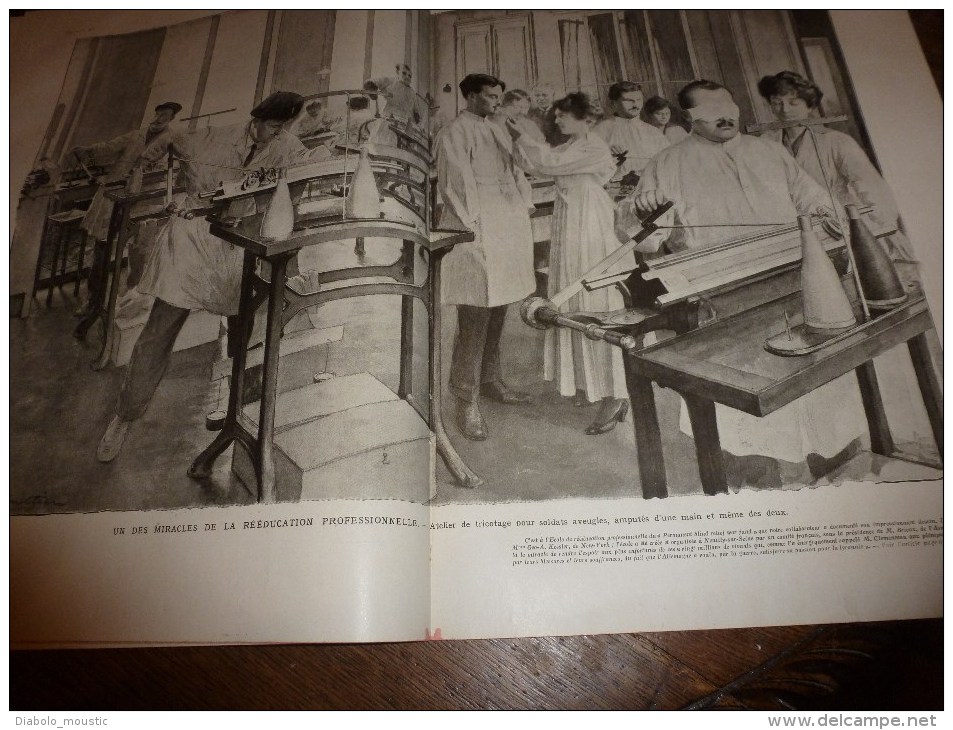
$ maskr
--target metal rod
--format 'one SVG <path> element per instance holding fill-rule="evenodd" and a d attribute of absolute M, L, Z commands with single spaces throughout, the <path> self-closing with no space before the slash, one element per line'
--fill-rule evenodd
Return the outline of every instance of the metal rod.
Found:
<path fill-rule="evenodd" d="M 789 128 L 797 126 L 810 126 L 847 121 L 849 118 L 845 115 L 838 115 L 830 117 L 822 117 L 799 120 L 783 121 L 777 121 L 765 123 L 757 123 L 746 125 L 746 130 L 748 133 Z"/>
<path fill-rule="evenodd" d="M 623 335 L 591 323 L 583 323 L 561 314 L 556 310 L 546 307 L 542 307 L 535 312 L 536 320 L 542 324 L 549 324 L 568 328 L 582 333 L 592 340 L 601 340 L 627 351 L 635 349 L 637 345 L 637 339 L 629 335 Z"/>
<path fill-rule="evenodd" d="M 205 114 L 197 115 L 179 119 L 178 121 L 189 121 L 201 119 L 232 112 L 237 111 L 237 107 L 218 111 Z"/>
<path fill-rule="evenodd" d="M 173 168 L 174 164 L 173 147 L 172 143 L 170 142 L 167 147 L 167 152 L 166 189 L 166 193 L 165 202 L 167 207 L 172 204 L 173 194 Z"/>

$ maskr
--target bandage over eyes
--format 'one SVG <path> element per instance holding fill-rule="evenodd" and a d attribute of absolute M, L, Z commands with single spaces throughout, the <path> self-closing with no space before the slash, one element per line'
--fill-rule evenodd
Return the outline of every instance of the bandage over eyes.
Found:
<path fill-rule="evenodd" d="M 740 111 L 738 106 L 733 101 L 727 100 L 722 101 L 710 102 L 691 108 L 686 111 L 692 121 L 703 121 L 713 123 L 721 119 L 731 119 L 737 122 L 740 116 Z"/>

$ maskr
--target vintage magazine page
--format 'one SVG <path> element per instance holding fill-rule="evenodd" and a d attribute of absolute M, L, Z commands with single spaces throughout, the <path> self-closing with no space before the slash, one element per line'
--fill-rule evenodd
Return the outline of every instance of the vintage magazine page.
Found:
<path fill-rule="evenodd" d="M 252 10 L 224 12 L 31 12 L 11 22 L 11 139 L 12 185 L 11 317 L 11 637 L 15 645 L 424 640 L 429 626 L 429 501 L 434 442 L 428 424 L 428 103 L 429 37 L 420 11 Z M 243 368 L 231 343 L 240 331 L 251 337 Z M 217 212 L 229 241 L 211 235 L 207 217 Z M 284 271 L 288 286 L 268 289 Z"/>
<path fill-rule="evenodd" d="M 11 435 L 11 638 L 14 646 L 408 640 L 699 628 L 938 616 L 942 608 L 942 437 L 940 101 L 904 12 L 612 10 L 452 11 L 250 10 L 221 12 L 32 12 L 11 22 Z"/>
<path fill-rule="evenodd" d="M 465 493 L 437 463 L 438 497 L 432 509 L 434 624 L 445 637 L 513 636 L 936 617 L 942 612 L 942 437 L 939 339 L 928 319 L 888 344 L 868 326 L 834 345 L 804 354 L 770 352 L 769 337 L 781 348 L 801 335 L 805 318 L 818 315 L 792 291 L 812 288 L 811 305 L 838 293 L 836 285 L 819 290 L 814 276 L 786 284 L 785 267 L 759 263 L 784 234 L 757 238 L 758 225 L 789 220 L 811 208 L 805 197 L 817 194 L 845 220 L 844 203 L 868 201 L 894 232 L 878 240 L 904 285 L 887 315 L 856 310 L 857 323 L 898 316 L 925 292 L 941 325 L 941 104 L 905 13 L 833 11 L 534 10 L 530 12 L 456 11 L 438 15 L 434 26 L 434 94 L 447 138 L 454 115 L 472 113 L 454 87 L 468 73 L 487 73 L 506 83 L 502 114 L 515 118 L 515 146 L 536 165 L 527 170 L 537 205 L 531 215 L 537 299 L 509 306 L 500 356 L 508 385 L 532 395 L 532 403 L 504 405 L 480 399 L 482 441 L 458 440 L 459 453 L 486 483 Z M 660 220 L 661 247 L 647 239 L 641 277 L 627 279 L 625 293 L 573 286 L 606 253 L 603 242 L 622 208 L 654 193 L 674 202 L 675 217 Z M 653 325 L 621 364 L 610 364 L 606 331 L 639 336 L 641 323 Z M 604 118 L 588 131 L 576 121 L 587 113 L 574 91 L 583 91 Z M 555 149 L 524 137 L 565 134 Z M 718 83 L 680 96 L 687 83 L 700 78 Z M 792 155 L 801 167 L 785 178 L 776 176 Z M 447 315 L 443 342 L 448 358 L 452 343 Z M 548 188 L 551 217 L 539 216 Z M 702 322 L 679 321 L 694 308 Z"/>

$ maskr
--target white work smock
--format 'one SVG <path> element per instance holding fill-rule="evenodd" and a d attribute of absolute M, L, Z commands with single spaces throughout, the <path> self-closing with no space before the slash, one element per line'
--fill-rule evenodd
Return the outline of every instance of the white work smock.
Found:
<path fill-rule="evenodd" d="M 533 241 L 529 212 L 533 207 L 531 189 L 521 170 L 514 164 L 511 141 L 505 131 L 486 119 L 464 110 L 457 118 L 443 129 L 438 137 L 437 154 L 438 188 L 443 203 L 437 227 L 443 229 L 469 229 L 476 235 L 473 242 L 459 244 L 445 256 L 443 263 L 442 299 L 444 303 L 489 307 L 505 305 L 523 299 L 535 290 L 535 274 L 533 268 Z"/>
<path fill-rule="evenodd" d="M 143 128 L 122 135 L 106 142 L 98 143 L 82 149 L 83 158 L 104 159 L 114 159 L 104 180 L 106 184 L 120 181 L 128 176 L 134 164 L 149 143 L 161 144 L 157 140 L 163 140 L 162 145 L 167 145 L 170 140 L 170 134 L 168 128 L 149 139 L 148 128 Z M 81 225 L 89 234 L 98 240 L 106 240 L 114 203 L 104 195 L 104 186 L 100 185 L 96 191 Z M 161 157 L 143 171 L 148 171 L 162 167 L 164 160 Z"/>
<path fill-rule="evenodd" d="M 823 187 L 833 193 L 836 203 L 842 206 L 847 204 L 870 205 L 874 209 L 868 214 L 874 223 L 884 226 L 899 226 L 897 206 L 888 185 L 857 142 L 847 134 L 819 125 L 812 125 L 789 146 L 785 145 L 805 171 Z M 891 259 L 913 261 L 916 257 L 906 236 L 899 231 L 883 240 Z M 768 130 L 762 137 L 783 143 L 783 130 Z"/>
<path fill-rule="evenodd" d="M 699 227 L 675 229 L 667 242 L 671 251 L 705 248 L 761 229 L 749 227 L 717 227 L 723 224 L 795 223 L 798 214 L 808 214 L 829 203 L 826 193 L 794 160 L 782 144 L 742 134 L 725 143 L 711 142 L 695 134 L 662 152 L 645 169 L 636 194 L 655 189 L 674 203 L 676 224 Z M 722 447 L 734 455 L 762 455 L 797 463 L 813 452 L 830 459 L 867 429 L 856 378 L 851 372 L 828 383 L 761 419 L 720 405 L 716 409 Z M 685 433 L 692 434 L 684 403 L 680 427 Z M 629 214 L 633 214 L 630 198 L 627 202 Z"/>
<path fill-rule="evenodd" d="M 217 314 L 229 316 L 238 313 L 243 256 L 242 250 L 209 233 L 209 224 L 201 214 L 190 220 L 174 214 L 159 233 L 151 255 L 137 288 L 143 293 L 160 298 L 170 304 L 187 309 L 201 309 Z M 253 144 L 247 123 L 219 128 L 212 127 L 191 132 L 176 132 L 171 135 L 174 153 L 181 161 L 180 180 L 184 181 L 186 193 L 176 197 L 179 209 L 190 210 L 207 206 L 198 194 L 217 190 L 220 181 L 239 181 L 248 170 L 287 166 L 304 161 L 311 154 L 297 138 L 284 130 L 277 136 L 258 144 L 248 164 L 244 164 Z M 164 143 L 159 150 L 151 144 L 142 157 L 149 160 L 165 151 Z M 247 199 L 244 212 L 247 216 L 257 212 L 255 199 Z"/>

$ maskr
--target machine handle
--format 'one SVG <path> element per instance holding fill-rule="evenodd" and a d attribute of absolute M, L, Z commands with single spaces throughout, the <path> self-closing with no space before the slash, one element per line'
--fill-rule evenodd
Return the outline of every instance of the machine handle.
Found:
<path fill-rule="evenodd" d="M 572 297 L 583 290 L 585 281 L 595 276 L 600 275 L 620 261 L 638 245 L 658 229 L 654 223 L 674 205 L 671 201 L 667 201 L 657 208 L 641 221 L 642 230 L 631 240 L 622 245 L 578 278 L 556 294 L 552 296 L 552 302 L 557 309 Z"/>
<path fill-rule="evenodd" d="M 521 316 L 526 324 L 538 329 L 546 329 L 551 326 L 565 327 L 582 333 L 588 338 L 596 341 L 601 340 L 627 351 L 635 350 L 638 346 L 638 342 L 636 338 L 629 335 L 623 335 L 595 324 L 580 322 L 564 315 L 559 313 L 553 306 L 551 302 L 541 297 L 530 297 L 523 301 L 520 308 Z"/>

